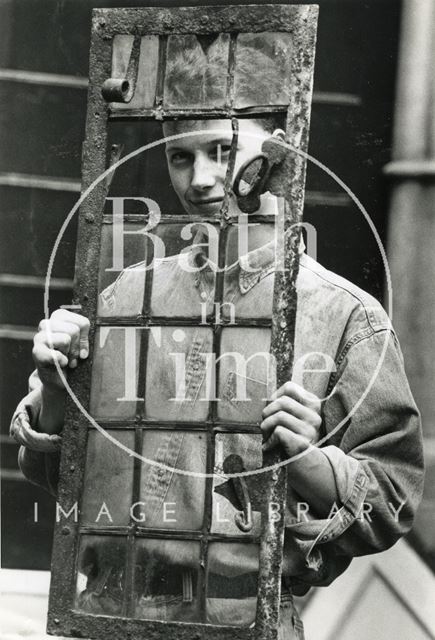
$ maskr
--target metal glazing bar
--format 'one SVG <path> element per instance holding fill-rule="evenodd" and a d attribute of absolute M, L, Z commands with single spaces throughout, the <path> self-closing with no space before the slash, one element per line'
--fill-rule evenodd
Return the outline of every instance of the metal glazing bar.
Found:
<path fill-rule="evenodd" d="M 227 82 L 226 91 L 226 105 L 229 110 L 232 110 L 234 105 L 234 81 L 236 61 L 237 35 L 236 33 L 232 33 L 230 37 L 229 49 L 228 64 Z"/>
<path fill-rule="evenodd" d="M 213 224 L 219 223 L 220 219 L 220 214 L 217 216 L 211 216 L 189 215 L 184 213 L 172 214 L 161 213 L 161 217 L 159 221 L 159 225 L 177 224 L 181 225 L 191 223 L 207 222 Z M 124 214 L 123 219 L 124 223 L 137 223 L 142 225 L 149 221 L 149 213 L 142 214 Z M 250 221 L 262 223 L 274 223 L 271 215 L 261 215 L 253 213 L 249 217 Z M 109 225 L 113 224 L 113 218 L 112 214 L 105 214 L 103 218 L 103 224 Z M 233 225 L 237 224 L 237 218 L 227 220 L 227 225 Z M 326 193 L 325 198 L 329 195 Z M 347 203 L 351 200 L 348 198 Z M 319 197 L 323 194 L 319 193 Z"/>
<path fill-rule="evenodd" d="M 129 430 L 133 430 L 138 427 L 144 430 L 159 430 L 163 431 L 176 429 L 180 431 L 207 431 L 213 428 L 213 431 L 221 433 L 228 432 L 251 433 L 261 433 L 257 423 L 239 423 L 235 422 L 231 423 L 227 421 L 220 423 L 214 420 L 209 419 L 199 422 L 168 421 L 160 420 L 159 421 L 143 418 L 137 418 L 133 420 L 120 421 L 119 419 L 111 420 L 106 418 L 99 421 L 99 425 L 106 430 L 114 430 L 118 429 Z"/>
<path fill-rule="evenodd" d="M 162 120 L 161 114 L 163 113 L 164 89 L 166 71 L 167 53 L 168 36 L 166 35 L 159 37 L 158 69 L 158 73 L 156 90 L 155 103 L 156 109 L 151 110 L 154 115 L 154 119 Z"/>
<path fill-rule="evenodd" d="M 122 606 L 122 615 L 126 617 L 131 617 L 134 611 L 134 599 L 135 569 L 135 559 L 134 555 L 135 551 L 135 536 L 134 531 L 130 530 L 128 533 L 126 544 L 126 562 L 125 569 L 124 590 Z"/>
<path fill-rule="evenodd" d="M 215 108 L 175 109 L 166 109 L 157 107 L 156 109 L 142 108 L 126 108 L 121 111 L 119 110 L 110 112 L 110 121 L 127 120 L 157 120 L 161 121 L 168 120 L 203 119 L 219 119 L 236 117 L 241 119 L 245 118 L 250 119 L 258 117 L 264 117 L 278 113 L 285 114 L 288 107 L 281 105 L 263 105 L 265 106 L 246 107 L 242 109 L 230 108 Z"/>
<path fill-rule="evenodd" d="M 247 534 L 232 534 L 226 535 L 219 533 L 209 533 L 205 537 L 202 530 L 170 529 L 136 527 L 134 531 L 137 538 L 149 538 L 199 541 L 206 538 L 214 542 L 246 542 L 250 544 L 258 544 L 261 537 Z M 133 532 L 132 527 L 119 526 L 115 527 L 107 526 L 95 527 L 87 525 L 80 527 L 80 535 L 114 536 L 124 537 Z"/>
<path fill-rule="evenodd" d="M 136 564 L 135 557 L 135 532 L 137 524 L 133 518 L 133 514 L 130 512 L 130 522 L 129 533 L 127 541 L 125 588 L 123 606 L 124 616 L 132 617 L 134 613 L 135 599 L 134 600 L 135 580 L 135 568 Z M 133 467 L 132 500 L 132 504 L 138 503 L 140 497 L 140 493 L 141 473 L 143 464 L 141 460 L 135 457 Z M 135 428 L 135 441 L 134 445 L 136 453 L 142 453 L 143 433 L 143 429 Z M 148 336 L 142 336 L 143 341 Z M 143 369 L 140 365 L 139 372 Z M 138 378 L 141 378 L 140 372 Z"/>
<path fill-rule="evenodd" d="M 206 326 L 212 324 L 220 326 L 259 327 L 263 327 L 267 328 L 271 326 L 271 320 L 263 318 L 242 318 L 233 322 L 224 318 L 216 319 L 210 314 L 205 317 L 193 317 L 177 316 L 164 318 L 155 316 L 157 317 L 150 318 L 146 316 L 124 317 L 120 316 L 108 317 L 99 317 L 97 320 L 97 326 L 135 326 L 139 327 L 168 326 L 185 326 L 194 328 L 199 325 Z"/>
<path fill-rule="evenodd" d="M 213 498 L 213 477 L 208 476 L 205 480 L 204 513 L 202 529 L 201 531 L 200 562 L 198 578 L 198 603 L 201 621 L 206 623 L 207 615 L 207 594 L 208 572 L 208 550 L 212 520 Z M 213 473 L 214 467 L 214 455 L 215 457 L 214 436 L 209 424 L 206 437 L 207 441 L 206 458 L 206 470 L 208 474 Z"/>
<path fill-rule="evenodd" d="M 141 339 L 139 361 L 139 371 L 138 380 L 137 397 L 141 398 L 143 393 L 144 400 L 138 401 L 136 408 L 137 420 L 143 420 L 145 415 L 145 403 L 147 380 L 148 346 L 149 342 L 149 337 L 148 332 L 142 332 Z M 146 320 L 143 326 L 148 326 L 147 313 L 151 306 L 151 298 L 154 268 L 144 271 L 144 289 L 142 307 L 142 317 Z M 146 245 L 146 259 L 148 258 L 150 247 L 150 241 L 148 238 Z M 126 326 L 125 319 L 121 323 Z"/>

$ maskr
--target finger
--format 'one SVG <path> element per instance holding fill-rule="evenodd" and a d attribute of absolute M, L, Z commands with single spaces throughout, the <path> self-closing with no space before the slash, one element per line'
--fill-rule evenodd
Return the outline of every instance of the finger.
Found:
<path fill-rule="evenodd" d="M 44 320 L 39 324 L 40 330 L 48 336 L 48 342 L 51 347 L 51 338 L 54 333 L 64 333 L 71 336 L 71 342 L 68 356 L 69 358 L 69 365 L 73 368 L 77 366 L 77 360 L 79 356 L 80 348 L 80 327 L 75 323 L 52 319 L 48 321 Z"/>
<path fill-rule="evenodd" d="M 279 427 L 283 427 L 293 432 L 303 436 L 309 440 L 315 439 L 317 436 L 317 431 L 315 427 L 284 411 L 279 411 L 266 418 L 260 426 L 266 441 L 268 439 L 275 428 Z"/>
<path fill-rule="evenodd" d="M 51 317 L 53 319 L 59 320 L 76 324 L 79 328 L 80 332 L 79 343 L 79 357 L 84 359 L 88 357 L 89 353 L 89 338 L 90 322 L 85 316 L 63 309 L 59 309 L 54 311 Z"/>
<path fill-rule="evenodd" d="M 68 364 L 68 357 L 63 353 L 56 349 L 49 348 L 46 344 L 42 343 L 36 343 L 33 349 L 32 353 L 35 363 L 39 367 L 51 367 L 55 365 L 55 362 L 57 362 L 61 368 L 65 368 Z"/>
<path fill-rule="evenodd" d="M 266 406 L 262 411 L 263 419 L 279 411 L 285 411 L 315 426 L 320 426 L 321 419 L 318 413 L 312 409 L 291 398 L 287 395 L 283 395 Z"/>
<path fill-rule="evenodd" d="M 34 338 L 34 342 L 35 346 L 38 344 L 42 344 L 46 346 L 50 349 L 60 350 L 68 359 L 69 355 L 71 342 L 71 337 L 68 333 L 60 332 L 52 333 L 41 331 L 36 334 Z"/>
<path fill-rule="evenodd" d="M 262 445 L 263 452 L 269 451 L 276 447 L 280 447 L 284 450 L 285 454 L 289 457 L 296 455 L 307 449 L 311 445 L 308 441 L 300 435 L 292 432 L 282 427 L 277 427 L 274 431 L 269 439 Z"/>
<path fill-rule="evenodd" d="M 274 400 L 284 395 L 286 395 L 292 398 L 306 406 L 320 413 L 321 407 L 320 399 L 314 394 L 304 389 L 303 387 L 292 381 L 285 382 L 272 396 L 270 400 Z"/>

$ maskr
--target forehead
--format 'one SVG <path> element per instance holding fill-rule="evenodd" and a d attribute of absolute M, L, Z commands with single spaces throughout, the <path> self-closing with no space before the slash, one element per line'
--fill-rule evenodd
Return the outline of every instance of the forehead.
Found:
<path fill-rule="evenodd" d="M 230 119 L 221 119 L 217 120 L 194 120 L 168 121 L 163 124 L 163 133 L 165 137 L 177 136 L 176 140 L 166 140 L 166 148 L 177 147 L 198 147 L 206 144 L 223 140 L 230 143 L 232 136 L 232 127 Z M 244 119 L 239 121 L 239 141 L 242 141 L 254 143 L 264 139 L 268 134 L 258 123 L 253 120 Z"/>

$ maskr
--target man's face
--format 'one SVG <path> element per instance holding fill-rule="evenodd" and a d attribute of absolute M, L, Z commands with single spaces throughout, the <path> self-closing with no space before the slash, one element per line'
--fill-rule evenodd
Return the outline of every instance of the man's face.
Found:
<path fill-rule="evenodd" d="M 224 185 L 232 138 L 232 129 L 230 120 L 204 120 L 195 122 L 183 121 L 175 123 L 164 123 L 164 135 L 169 136 L 182 133 L 186 135 L 166 143 L 166 153 L 171 181 L 179 199 L 186 212 L 202 216 L 217 214 L 221 207 L 224 196 Z M 261 152 L 262 142 L 271 135 L 253 120 L 239 120 L 239 131 L 234 176 L 243 163 Z M 233 214 L 237 214 L 237 205 L 232 201 L 231 206 Z M 195 135 L 188 135 L 192 131 Z"/>

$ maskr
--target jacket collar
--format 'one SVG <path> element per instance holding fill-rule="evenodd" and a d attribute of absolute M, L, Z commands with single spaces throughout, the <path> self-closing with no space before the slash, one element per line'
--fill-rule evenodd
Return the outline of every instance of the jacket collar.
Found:
<path fill-rule="evenodd" d="M 263 278 L 274 270 L 275 251 L 274 250 L 275 243 L 272 241 L 240 257 L 238 262 L 226 269 L 226 278 L 237 278 L 239 287 L 241 293 L 245 294 L 249 291 Z M 190 251 L 190 261 L 193 266 L 201 269 L 198 273 L 199 279 L 205 280 L 204 285 L 213 286 L 217 269 L 217 265 L 208 258 L 204 250 L 204 233 L 200 231 L 196 235 Z"/>

